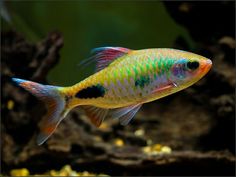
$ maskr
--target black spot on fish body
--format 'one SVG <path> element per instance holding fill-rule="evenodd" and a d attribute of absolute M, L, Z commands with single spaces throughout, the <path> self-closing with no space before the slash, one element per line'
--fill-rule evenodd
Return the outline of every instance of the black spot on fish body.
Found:
<path fill-rule="evenodd" d="M 144 88 L 144 86 L 148 85 L 150 82 L 150 77 L 148 76 L 142 76 L 136 80 L 135 79 L 135 84 L 136 88 L 138 85 L 139 87 Z"/>
<path fill-rule="evenodd" d="M 103 97 L 105 94 L 105 89 L 102 85 L 98 84 L 96 85 L 94 85 L 83 89 L 76 93 L 75 97 L 83 99 L 94 98 Z"/>

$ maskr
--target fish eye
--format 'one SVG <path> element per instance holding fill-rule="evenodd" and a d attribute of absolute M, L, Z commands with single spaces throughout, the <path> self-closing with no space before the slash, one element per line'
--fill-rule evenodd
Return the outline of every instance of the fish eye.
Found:
<path fill-rule="evenodd" d="M 198 68 L 199 66 L 199 62 L 197 61 L 188 61 L 187 64 L 187 68 L 191 70 L 194 70 Z"/>

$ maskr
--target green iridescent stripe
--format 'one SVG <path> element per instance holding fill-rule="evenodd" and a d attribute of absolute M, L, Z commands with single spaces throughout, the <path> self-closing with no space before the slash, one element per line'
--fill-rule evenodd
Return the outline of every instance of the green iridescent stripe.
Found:
<path fill-rule="evenodd" d="M 157 69 L 157 57 L 156 57 L 151 61 L 153 69 L 155 72 Z"/>
<path fill-rule="evenodd" d="M 148 59 L 148 61 L 146 63 L 146 68 L 149 72 L 150 68 L 150 59 Z"/>
<path fill-rule="evenodd" d="M 137 71 L 137 66 L 135 66 L 133 67 L 134 73 L 134 78 L 136 78 L 139 74 L 138 69 Z"/>
<path fill-rule="evenodd" d="M 127 67 L 127 71 L 129 79 L 131 76 L 132 78 L 132 73 L 130 68 Z"/>
<path fill-rule="evenodd" d="M 161 59 L 159 59 L 158 66 L 158 75 L 161 75 L 163 71 L 163 66 L 162 68 L 163 63 L 163 60 Z"/>

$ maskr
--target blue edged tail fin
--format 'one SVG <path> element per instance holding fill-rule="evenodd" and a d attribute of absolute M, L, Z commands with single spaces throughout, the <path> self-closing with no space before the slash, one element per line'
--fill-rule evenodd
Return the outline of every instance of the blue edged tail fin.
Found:
<path fill-rule="evenodd" d="M 37 138 L 37 144 L 40 145 L 44 143 L 52 134 L 62 119 L 65 117 L 69 110 L 66 106 L 65 95 L 62 91 L 63 88 L 61 87 L 52 86 L 48 85 L 44 85 L 34 82 L 16 78 L 12 78 L 13 81 L 19 86 L 30 92 L 32 94 L 37 97 L 44 102 L 47 108 L 47 113 L 44 117 L 40 123 L 40 133 Z"/>

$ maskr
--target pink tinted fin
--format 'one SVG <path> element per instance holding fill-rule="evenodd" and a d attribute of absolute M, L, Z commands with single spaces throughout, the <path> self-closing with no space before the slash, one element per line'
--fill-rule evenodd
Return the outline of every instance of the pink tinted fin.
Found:
<path fill-rule="evenodd" d="M 163 87 L 159 88 L 156 89 L 151 92 L 155 93 L 165 91 L 170 90 L 175 87 L 177 87 L 179 86 L 175 83 L 171 83 Z"/>
<path fill-rule="evenodd" d="M 131 50 L 126 48 L 120 47 L 99 47 L 101 48 L 96 48 L 91 51 L 91 52 L 93 56 L 85 60 L 80 63 L 80 67 L 82 65 L 88 65 L 94 61 L 96 61 L 96 71 L 99 71 L 105 68 L 106 67 L 116 59 L 124 55 L 128 54 Z"/>
<path fill-rule="evenodd" d="M 69 109 L 65 109 L 65 101 L 64 97 L 59 88 L 59 87 L 47 85 L 43 85 L 38 83 L 25 80 L 16 78 L 12 78 L 12 79 L 15 83 L 31 93 L 32 94 L 37 97 L 44 102 L 47 108 L 47 113 L 44 117 L 40 123 L 40 133 L 37 138 L 37 142 L 39 146 L 40 145 L 44 143 L 52 134 L 55 130 L 57 126 L 60 122 L 66 115 Z"/>
<path fill-rule="evenodd" d="M 107 115 L 108 111 L 108 109 L 99 108 L 94 106 L 89 106 L 85 105 L 87 106 L 81 106 L 82 110 L 83 108 L 85 112 L 88 117 L 95 126 L 98 127 L 100 126 L 104 119 Z"/>
<path fill-rule="evenodd" d="M 133 105 L 128 107 L 118 108 L 111 111 L 110 116 L 113 118 L 117 118 L 115 119 L 119 118 L 121 125 L 127 125 L 137 112 L 140 108 L 141 108 L 142 104 L 136 104 L 138 105 Z"/>

